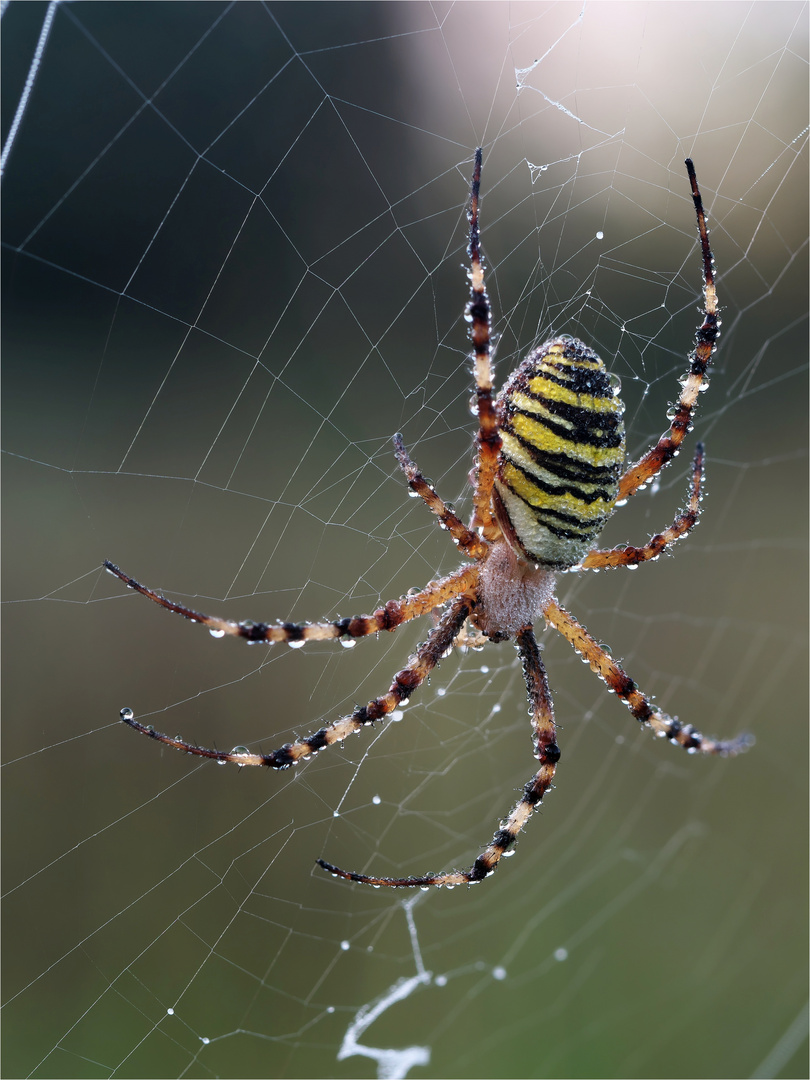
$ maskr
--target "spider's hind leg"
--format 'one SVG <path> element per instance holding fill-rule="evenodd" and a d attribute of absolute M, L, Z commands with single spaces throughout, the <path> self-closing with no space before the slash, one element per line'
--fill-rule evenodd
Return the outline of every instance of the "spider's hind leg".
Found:
<path fill-rule="evenodd" d="M 455 513 L 454 509 L 443 501 L 429 482 L 423 475 L 406 450 L 402 435 L 398 433 L 392 437 L 398 464 L 406 476 L 410 490 L 422 499 L 436 516 L 442 527 L 448 531 L 460 549 L 471 558 L 479 558 L 487 552 L 488 546 L 479 536 L 468 528 Z"/>
<path fill-rule="evenodd" d="M 625 566 L 633 567 L 643 562 L 656 558 L 676 541 L 684 536 L 696 525 L 700 511 L 701 487 L 704 473 L 705 449 L 702 443 L 698 443 L 692 465 L 689 497 L 686 508 L 675 518 L 672 524 L 661 532 L 656 534 L 642 547 L 627 546 L 604 550 L 592 550 L 574 570 L 610 568 Z"/>
<path fill-rule="evenodd" d="M 619 501 L 627 499 L 659 473 L 674 457 L 691 426 L 701 389 L 705 389 L 708 369 L 720 334 L 720 323 L 714 272 L 714 261 L 710 246 L 704 209 L 692 160 L 688 158 L 685 163 L 691 187 L 701 247 L 704 285 L 703 290 L 703 321 L 696 331 L 695 345 L 689 357 L 689 370 L 681 383 L 682 387 L 670 428 L 653 447 L 636 463 L 629 467 L 620 480 L 618 496 Z"/>
<path fill-rule="evenodd" d="M 492 493 L 497 470 L 501 442 L 496 405 L 494 399 L 492 352 L 491 307 L 486 289 L 483 260 L 481 254 L 479 220 L 480 182 L 482 163 L 482 148 L 475 151 L 475 161 L 470 193 L 469 219 L 470 297 L 465 314 L 470 326 L 469 335 L 473 345 L 473 359 L 479 429 L 476 439 L 475 474 L 472 527 L 479 530 L 488 541 L 496 539 L 499 531 L 492 514 Z"/>

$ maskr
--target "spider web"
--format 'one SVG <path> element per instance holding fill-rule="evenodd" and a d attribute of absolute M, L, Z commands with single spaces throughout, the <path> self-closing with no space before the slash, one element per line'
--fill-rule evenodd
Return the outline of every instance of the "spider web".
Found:
<path fill-rule="evenodd" d="M 806 4 L 11 4 L 4 8 L 5 560 L 5 1074 L 18 1076 L 805 1076 L 805 749 L 807 14 Z M 453 568 L 458 558 L 421 503 L 407 498 L 389 443 L 397 430 L 443 496 L 468 513 L 472 429 L 465 321 L 465 206 L 473 147 L 484 145 L 482 225 L 501 382 L 531 345 L 554 332 L 581 335 L 622 379 L 630 452 L 637 456 L 662 433 L 698 320 L 700 261 L 683 157 L 693 156 L 710 218 L 724 322 L 721 350 L 695 425 L 708 450 L 708 496 L 699 530 L 654 567 L 560 579 L 558 595 L 666 710 L 719 737 L 753 730 L 759 743 L 738 761 L 692 759 L 643 733 L 559 638 L 541 635 L 561 732 L 557 787 L 494 879 L 474 889 L 411 894 L 342 885 L 313 867 L 316 856 L 374 873 L 419 873 L 470 864 L 534 768 L 520 667 L 510 644 L 449 656 L 401 715 L 288 774 L 214 767 L 139 739 L 116 719 L 124 704 L 157 728 L 206 745 L 271 749 L 383 692 L 427 629 L 424 620 L 347 651 L 334 644 L 292 650 L 221 641 L 157 609 L 99 570 L 104 556 L 172 598 L 236 618 L 305 620 L 359 613 Z M 671 521 L 686 492 L 687 454 L 610 522 L 604 543 L 640 542 Z"/>

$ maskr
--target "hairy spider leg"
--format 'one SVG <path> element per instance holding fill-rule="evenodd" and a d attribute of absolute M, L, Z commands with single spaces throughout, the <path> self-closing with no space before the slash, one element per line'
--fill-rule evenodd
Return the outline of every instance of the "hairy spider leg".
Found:
<path fill-rule="evenodd" d="M 485 285 L 484 270 L 480 247 L 479 212 L 480 178 L 482 162 L 482 148 L 476 149 L 468 218 L 470 226 L 468 252 L 470 260 L 469 277 L 472 297 L 467 305 L 465 315 L 470 325 L 469 335 L 474 349 L 474 372 L 479 430 L 477 434 L 474 472 L 475 478 L 471 528 L 479 531 L 486 540 L 498 539 L 499 529 L 493 518 L 492 494 L 501 446 L 497 413 L 493 395 L 493 381 L 491 331 L 491 307 Z"/>
<path fill-rule="evenodd" d="M 720 335 L 717 296 L 714 278 L 714 261 L 710 246 L 704 209 L 692 160 L 686 159 L 685 164 L 690 182 L 701 246 L 704 285 L 703 322 L 696 331 L 695 346 L 689 357 L 689 369 L 682 381 L 682 387 L 670 428 L 652 449 L 626 471 L 620 480 L 617 502 L 626 500 L 656 475 L 673 459 L 690 428 L 701 388 L 705 386 L 708 369 Z"/>
<path fill-rule="evenodd" d="M 589 664 L 591 668 L 628 708 L 634 717 L 642 724 L 650 727 L 659 735 L 685 748 L 690 752 L 724 756 L 734 756 L 747 750 L 754 742 L 754 737 L 746 732 L 726 742 L 706 737 L 688 724 L 684 724 L 653 706 L 648 698 L 639 690 L 637 685 L 572 615 L 551 599 L 546 603 L 543 613 L 545 620 L 557 630 Z"/>
<path fill-rule="evenodd" d="M 451 598 L 474 589 L 477 580 L 477 569 L 472 566 L 465 566 L 441 579 L 430 583 L 416 594 L 390 601 L 370 615 L 356 616 L 323 623 L 300 623 L 282 622 L 274 624 L 249 621 L 234 621 L 204 614 L 169 599 L 135 580 L 107 559 L 103 564 L 106 570 L 120 579 L 130 588 L 142 594 L 160 606 L 206 627 L 214 634 L 241 637 L 250 642 L 279 643 L 302 643 L 335 639 L 358 639 L 383 630 L 392 631 L 404 623 L 428 613 Z"/>
<path fill-rule="evenodd" d="M 474 884 L 483 880 L 494 872 L 501 858 L 511 852 L 516 839 L 551 786 L 560 756 L 548 681 L 532 627 L 527 625 L 516 635 L 516 646 L 521 657 L 532 715 L 534 752 L 541 764 L 535 775 L 525 784 L 522 796 L 509 815 L 501 824 L 490 843 L 478 857 L 469 870 L 399 878 L 378 877 L 346 871 L 318 859 L 319 865 L 337 877 L 378 887 L 402 888 L 440 886 L 452 887 L 463 884 Z"/>
<path fill-rule="evenodd" d="M 589 569 L 612 568 L 623 566 L 635 566 L 643 562 L 655 559 L 673 543 L 688 534 L 697 523 L 700 511 L 701 487 L 704 474 L 705 454 L 704 443 L 698 442 L 692 464 L 689 498 L 686 506 L 669 527 L 651 537 L 643 547 L 624 546 L 602 550 L 592 550 L 574 570 Z"/>
<path fill-rule="evenodd" d="M 194 745 L 176 736 L 170 737 L 136 721 L 130 709 L 121 709 L 121 720 L 139 732 L 161 743 L 189 754 L 243 766 L 262 766 L 278 769 L 285 769 L 337 742 L 343 742 L 346 737 L 383 718 L 409 699 L 411 695 L 425 680 L 444 654 L 450 649 L 470 611 L 469 602 L 464 598 L 457 598 L 450 605 L 437 626 L 432 629 L 427 640 L 419 646 L 407 667 L 397 673 L 387 694 L 374 699 L 364 706 L 358 707 L 351 714 L 323 727 L 308 737 L 283 746 L 267 754 L 259 754 L 238 750 L 227 752 Z"/>
<path fill-rule="evenodd" d="M 422 474 L 407 452 L 401 434 L 397 433 L 393 438 L 397 460 L 408 481 L 409 488 L 424 501 L 463 552 L 471 558 L 481 558 L 489 549 L 488 544 L 468 528 L 455 513 L 451 506 L 445 503 Z"/>

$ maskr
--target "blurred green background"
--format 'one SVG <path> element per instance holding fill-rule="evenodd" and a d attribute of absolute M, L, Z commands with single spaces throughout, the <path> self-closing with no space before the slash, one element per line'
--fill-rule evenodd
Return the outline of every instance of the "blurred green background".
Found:
<path fill-rule="evenodd" d="M 4 1070 L 7 1076 L 375 1076 L 375 1062 L 336 1056 L 357 1010 L 424 966 L 434 977 L 378 1019 L 360 1039 L 372 1047 L 428 1046 L 431 1062 L 410 1076 L 661 1077 L 807 1076 L 806 996 L 807 10 L 800 3 L 362 4 L 77 3 L 60 7 L 4 177 Z M 725 327 L 715 371 L 695 425 L 710 455 L 704 520 L 674 555 L 636 572 L 560 578 L 558 595 L 666 710 L 719 737 L 751 729 L 757 747 L 736 761 L 694 760 L 642 733 L 562 640 L 542 635 L 564 749 L 555 790 L 502 870 L 482 888 L 417 895 L 410 932 L 402 895 L 342 886 L 313 868 L 314 857 L 386 874 L 468 866 L 533 769 L 524 688 L 511 645 L 448 658 L 399 723 L 367 733 L 291 774 L 216 768 L 140 740 L 116 720 L 123 704 L 153 726 L 207 745 L 271 748 L 385 690 L 426 625 L 344 649 L 268 650 L 219 641 L 128 593 L 98 568 L 105 556 L 166 594 L 231 617 L 311 619 L 363 612 L 455 566 L 454 551 L 396 474 L 389 437 L 401 430 L 423 469 L 465 513 L 472 433 L 465 324 L 465 204 L 473 147 L 485 146 L 482 221 L 502 380 L 536 340 L 559 331 L 584 336 L 622 379 L 631 452 L 638 455 L 662 432 L 699 316 L 700 265 L 683 157 L 693 155 L 710 217 Z M 604 542 L 641 541 L 671 521 L 686 492 L 687 454 L 611 522 Z M 2 18 L 4 145 L 47 5 L 11 3 Z"/>

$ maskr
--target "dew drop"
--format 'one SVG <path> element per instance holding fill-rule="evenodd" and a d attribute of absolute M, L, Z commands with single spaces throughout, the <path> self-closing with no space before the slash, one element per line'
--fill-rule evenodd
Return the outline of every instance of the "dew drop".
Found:
<path fill-rule="evenodd" d="M 560 962 L 567 960 L 569 954 L 567 948 L 561 947 L 556 949 L 554 953 L 554 959 Z"/>
<path fill-rule="evenodd" d="M 225 637 L 225 630 L 213 628 L 209 630 L 209 632 L 211 637 L 218 639 Z"/>
<path fill-rule="evenodd" d="M 495 966 L 492 971 L 493 978 L 500 981 L 504 980 L 507 976 L 507 972 L 505 968 L 501 966 Z"/>
<path fill-rule="evenodd" d="M 448 980 L 446 975 L 440 975 L 435 978 L 434 983 L 437 986 L 442 987 L 447 985 Z"/>
<path fill-rule="evenodd" d="M 348 940 L 344 940 L 340 942 L 340 947 L 342 951 L 348 951 L 350 948 L 350 944 Z"/>
<path fill-rule="evenodd" d="M 174 1015 L 174 1008 L 170 1007 L 167 1010 L 167 1015 L 171 1015 L 170 1016 Z"/>
<path fill-rule="evenodd" d="M 293 649 L 297 649 L 303 647 L 306 641 L 302 640 L 296 640 L 294 641 L 288 641 L 287 643 L 289 647 Z"/>
<path fill-rule="evenodd" d="M 375 794 L 372 798 L 372 803 L 375 805 L 380 805 L 381 801 L 381 797 L 377 794 Z"/>
<path fill-rule="evenodd" d="M 120 710 L 120 716 L 121 720 L 125 721 L 129 721 L 134 719 L 134 713 L 132 709 L 128 707 L 125 707 Z"/>
<path fill-rule="evenodd" d="M 339 638 L 339 642 L 342 647 L 346 649 L 350 649 L 354 648 L 357 642 L 357 639 L 349 636 L 350 635 L 344 635 Z"/>
<path fill-rule="evenodd" d="M 596 238 L 601 241 L 604 237 L 604 233 L 601 229 L 596 232 Z"/>

